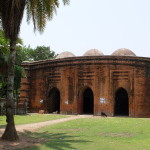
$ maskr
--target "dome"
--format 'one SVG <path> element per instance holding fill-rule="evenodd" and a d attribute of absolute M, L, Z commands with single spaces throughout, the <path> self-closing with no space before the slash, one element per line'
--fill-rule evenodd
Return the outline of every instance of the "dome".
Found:
<path fill-rule="evenodd" d="M 66 51 L 61 53 L 55 58 L 58 59 L 70 57 L 75 57 L 75 55 L 73 53 Z"/>
<path fill-rule="evenodd" d="M 121 48 L 123 49 L 119 49 L 113 52 L 112 55 L 115 56 L 136 56 L 136 54 L 130 50 L 125 48 Z"/>
<path fill-rule="evenodd" d="M 91 49 L 87 51 L 86 51 L 83 56 L 100 56 L 104 55 L 102 52 L 96 49 Z"/>
<path fill-rule="evenodd" d="M 21 63 L 30 63 L 30 61 L 24 61 Z"/>

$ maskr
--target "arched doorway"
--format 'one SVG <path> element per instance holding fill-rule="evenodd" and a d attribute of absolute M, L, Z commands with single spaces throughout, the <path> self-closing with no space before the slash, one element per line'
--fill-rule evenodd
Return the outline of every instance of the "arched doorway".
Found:
<path fill-rule="evenodd" d="M 85 89 L 85 90 L 83 94 L 83 113 L 86 114 L 93 114 L 94 106 L 94 99 L 92 90 L 89 88 Z"/>
<path fill-rule="evenodd" d="M 127 92 L 124 88 L 120 88 L 116 93 L 115 98 L 115 115 L 126 116 L 130 115 L 129 114 L 129 104 L 128 93 Z"/>
<path fill-rule="evenodd" d="M 56 88 L 52 88 L 49 93 L 48 95 L 47 106 L 48 113 L 50 113 L 55 112 L 60 113 L 60 93 L 58 89 Z"/>

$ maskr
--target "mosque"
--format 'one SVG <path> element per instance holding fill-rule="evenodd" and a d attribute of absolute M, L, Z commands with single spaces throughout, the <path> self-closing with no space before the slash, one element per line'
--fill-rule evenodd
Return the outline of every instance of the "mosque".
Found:
<path fill-rule="evenodd" d="M 26 61 L 22 63 L 23 68 L 24 67 L 26 75 L 21 81 L 20 106 L 26 102 L 28 102 L 29 110 L 31 112 L 38 112 L 43 109 L 45 113 L 55 113 L 53 112 L 64 114 L 87 114 L 100 115 L 103 113 L 109 116 L 118 116 L 141 117 L 150 117 L 150 58 L 146 57 L 139 57 L 135 55 L 135 53 L 128 49 L 123 49 L 119 49 L 115 51 L 110 55 L 104 55 L 101 51 L 94 49 L 89 50 L 82 56 L 76 56 L 70 52 L 64 52 L 60 54 L 54 59 L 41 61 L 31 62 Z"/>

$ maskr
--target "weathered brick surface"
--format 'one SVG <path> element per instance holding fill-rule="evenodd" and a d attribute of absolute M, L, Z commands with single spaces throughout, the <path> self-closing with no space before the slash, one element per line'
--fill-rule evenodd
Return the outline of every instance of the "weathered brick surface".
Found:
<path fill-rule="evenodd" d="M 50 98 L 49 94 L 52 88 L 54 87 L 58 89 L 60 93 L 60 113 L 67 114 L 83 114 L 83 93 L 88 86 L 92 91 L 94 96 L 94 115 L 100 115 L 103 111 L 109 116 L 114 116 L 115 98 L 116 93 L 119 88 L 123 88 L 127 91 L 129 99 L 129 116 L 136 117 L 150 117 L 150 58 L 139 57 L 117 56 L 93 56 L 91 57 L 79 57 L 60 59 L 42 61 L 30 63 L 23 63 L 26 73 L 26 78 L 22 78 L 21 95 L 20 100 L 28 99 L 30 102 L 30 112 L 37 112 L 41 109 L 47 111 Z M 105 103 L 100 103 L 100 98 L 105 99 Z M 44 100 L 43 104 L 40 103 L 40 100 Z"/>

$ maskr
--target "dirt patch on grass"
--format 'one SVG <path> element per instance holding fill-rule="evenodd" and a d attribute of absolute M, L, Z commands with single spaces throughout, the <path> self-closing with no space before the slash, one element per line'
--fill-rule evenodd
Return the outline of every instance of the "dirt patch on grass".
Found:
<path fill-rule="evenodd" d="M 98 133 L 98 135 L 106 136 L 111 137 L 133 137 L 134 135 L 135 134 L 127 133 Z"/>
<path fill-rule="evenodd" d="M 83 115 L 79 116 L 81 115 L 76 116 L 75 114 L 75 116 L 71 116 L 67 118 L 65 118 L 54 120 L 43 122 L 29 124 L 21 125 L 17 125 L 16 128 L 18 132 L 20 140 L 16 142 L 2 141 L 4 140 L 0 139 L 0 150 L 11 150 L 22 149 L 34 146 L 39 145 L 39 144 L 47 141 L 45 138 L 41 138 L 39 137 L 38 139 L 33 137 L 28 137 L 28 133 L 26 137 L 24 133 L 27 133 L 27 131 L 32 133 L 33 132 L 34 132 L 40 128 L 45 127 L 43 126 L 53 125 L 58 123 L 67 122 L 65 121 L 75 120 L 81 118 L 90 118 L 93 116 Z M 0 136 L 1 138 L 3 131 L 4 133 L 4 128 L 3 128 L 1 129 L 0 130 Z M 70 130 L 78 132 L 80 130 L 78 129 L 70 129 Z"/>
<path fill-rule="evenodd" d="M 39 144 L 44 142 L 47 140 L 43 138 L 34 139 L 36 138 L 34 138 L 28 137 L 21 133 L 19 133 L 19 140 L 14 142 L 5 141 L 1 139 L 0 140 L 0 150 L 14 150 L 28 148 L 30 147 L 39 145 Z M 1 137 L 1 133 L 0 135 Z"/>

